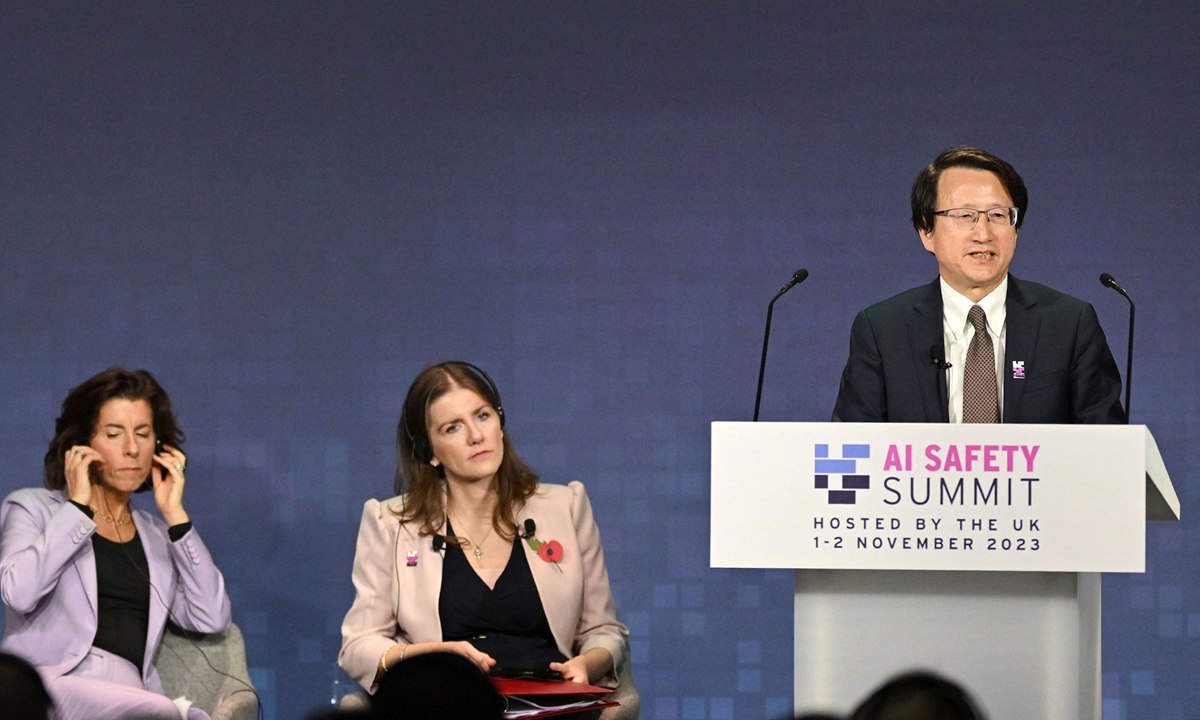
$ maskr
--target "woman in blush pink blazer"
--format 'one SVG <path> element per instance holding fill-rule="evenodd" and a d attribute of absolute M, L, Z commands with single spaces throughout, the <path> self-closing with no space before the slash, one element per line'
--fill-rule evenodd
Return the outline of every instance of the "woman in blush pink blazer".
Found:
<path fill-rule="evenodd" d="M 230 625 L 230 605 L 221 575 L 182 506 L 186 457 L 177 447 L 182 438 L 165 392 L 148 372 L 112 368 L 84 382 L 67 396 L 45 459 L 45 489 L 32 488 L 15 491 L 0 506 L 0 595 L 5 603 L 6 623 L 1 650 L 23 657 L 38 669 L 54 702 L 59 720 L 134 719 L 179 720 L 181 711 L 165 695 L 152 661 L 168 619 L 188 630 L 219 633 Z M 131 493 L 150 490 L 161 519 L 131 505 Z M 188 720 L 207 720 L 207 713 L 190 707 Z"/>
<path fill-rule="evenodd" d="M 518 459 L 503 429 L 503 409 L 495 386 L 485 372 L 468 363 L 452 362 L 426 367 L 409 388 L 398 430 L 400 453 L 398 472 L 408 492 L 390 500 L 365 503 L 353 571 L 356 598 L 345 619 L 339 664 L 371 693 L 379 677 L 400 660 L 425 652 L 448 651 L 464 655 L 486 672 L 496 669 L 557 671 L 570 680 L 616 686 L 617 669 L 626 661 L 627 629 L 617 619 L 598 530 L 585 489 L 578 481 L 565 486 L 540 484 L 535 474 Z"/>

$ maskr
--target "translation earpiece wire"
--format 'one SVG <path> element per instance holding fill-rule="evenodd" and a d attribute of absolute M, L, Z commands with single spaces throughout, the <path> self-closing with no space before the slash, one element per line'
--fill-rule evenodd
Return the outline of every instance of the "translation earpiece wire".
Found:
<path fill-rule="evenodd" d="M 203 659 L 211 670 L 219 675 L 233 680 L 244 687 L 234 690 L 230 695 L 242 692 L 250 692 L 254 694 L 256 703 L 256 720 L 264 720 L 265 714 L 260 696 L 255 688 L 239 678 L 216 668 L 209 658 L 194 640 L 186 634 L 182 635 Z M 166 612 L 168 620 L 185 632 L 190 632 L 172 618 L 170 605 L 165 602 L 156 586 L 152 582 L 148 574 L 143 572 L 134 560 L 123 542 L 119 542 L 122 552 L 136 571 L 146 579 L 149 586 Z M 186 669 L 188 665 L 183 659 L 173 648 L 167 648 Z M 112 516 L 111 511 L 107 503 L 107 495 L 102 495 L 105 509 Z M 132 520 L 132 506 L 129 513 Z M 122 538 L 118 529 L 118 539 Z M 191 669 L 186 670 L 191 675 Z"/>

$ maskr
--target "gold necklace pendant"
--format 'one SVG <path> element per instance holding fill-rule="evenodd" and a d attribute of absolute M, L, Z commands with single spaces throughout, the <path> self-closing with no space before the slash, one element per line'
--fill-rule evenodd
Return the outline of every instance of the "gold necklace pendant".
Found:
<path fill-rule="evenodd" d="M 481 543 L 476 543 L 467 532 L 465 523 L 460 523 L 463 534 L 469 544 L 474 546 L 472 553 L 478 563 L 480 561 L 483 554 Z M 483 538 L 486 542 L 492 531 L 492 526 L 489 527 Z M 450 518 L 456 520 L 451 513 Z"/>

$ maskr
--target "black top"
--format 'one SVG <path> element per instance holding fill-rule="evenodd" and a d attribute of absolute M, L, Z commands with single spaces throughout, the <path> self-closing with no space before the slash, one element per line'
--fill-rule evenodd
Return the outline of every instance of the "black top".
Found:
<path fill-rule="evenodd" d="M 468 640 L 474 647 L 496 659 L 498 668 L 546 670 L 551 662 L 564 662 L 568 659 L 559 651 L 551 630 L 519 537 L 515 537 L 509 560 L 492 590 L 473 569 L 460 545 L 448 544 L 445 554 L 439 608 L 444 641 Z M 447 522 L 447 535 L 453 535 L 453 530 Z"/>
<path fill-rule="evenodd" d="M 98 599 L 98 621 L 96 635 L 92 645 L 127 659 L 141 671 L 146 644 L 150 595 L 149 565 L 140 539 L 136 536 L 130 542 L 116 543 L 96 534 L 92 538 L 96 564 Z"/>
<path fill-rule="evenodd" d="M 136 534 L 132 540 L 122 543 L 112 542 L 96 533 L 92 538 L 96 565 L 98 604 L 97 631 L 92 646 L 102 649 L 129 660 L 141 672 L 148 629 L 149 594 L 151 590 L 148 562 L 142 545 Z M 168 527 L 169 540 L 176 542 L 189 532 L 193 523 L 187 522 Z M 94 511 L 86 505 L 69 501 L 90 518 L 94 518 Z"/>

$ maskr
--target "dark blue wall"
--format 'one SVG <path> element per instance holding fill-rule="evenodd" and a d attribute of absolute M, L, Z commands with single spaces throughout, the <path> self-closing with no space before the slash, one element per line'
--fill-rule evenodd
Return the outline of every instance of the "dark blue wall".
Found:
<path fill-rule="evenodd" d="M 516 447 L 551 482 L 583 479 L 594 497 L 622 617 L 631 629 L 645 718 L 763 718 L 791 707 L 791 574 L 707 570 L 708 423 L 750 417 L 765 301 L 799 265 L 813 277 L 778 304 L 763 416 L 774 420 L 828 419 L 854 311 L 937 273 L 908 223 L 907 190 L 918 169 L 949 144 L 981 144 L 1011 161 L 1025 176 L 1032 198 L 1013 272 L 1092 300 L 1123 358 L 1125 303 L 1095 280 L 1109 270 L 1136 295 L 1141 309 L 1134 421 L 1150 424 L 1185 502 L 1200 494 L 1197 236 L 1200 5 L 1180 3 L 867 3 L 233 3 L 4 4 L 0 18 L 0 492 L 36 484 L 58 404 L 71 386 L 110 364 L 150 367 L 171 391 L 190 439 L 189 509 L 224 570 L 269 718 L 295 719 L 329 696 L 361 502 L 391 494 L 394 426 L 406 384 L 426 362 L 464 358 L 487 367 L 501 386 Z M 1200 702 L 1199 524 L 1151 527 L 1146 574 L 1105 578 L 1105 720 L 1195 718 Z M 748 523 L 747 543 L 772 543 Z"/>

